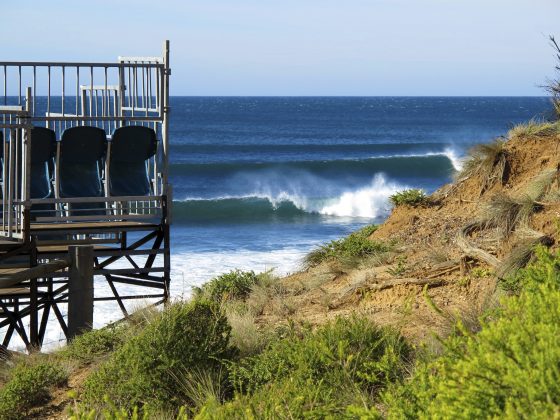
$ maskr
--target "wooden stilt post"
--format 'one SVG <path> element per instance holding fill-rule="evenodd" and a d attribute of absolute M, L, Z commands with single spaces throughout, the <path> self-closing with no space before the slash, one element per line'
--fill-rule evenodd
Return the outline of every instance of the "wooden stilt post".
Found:
<path fill-rule="evenodd" d="M 69 251 L 71 264 L 70 266 L 69 281 L 68 304 L 68 339 L 71 339 L 77 335 L 92 328 L 93 322 L 93 300 L 94 296 L 93 279 L 93 274 L 94 254 L 92 246 L 70 246 Z"/>

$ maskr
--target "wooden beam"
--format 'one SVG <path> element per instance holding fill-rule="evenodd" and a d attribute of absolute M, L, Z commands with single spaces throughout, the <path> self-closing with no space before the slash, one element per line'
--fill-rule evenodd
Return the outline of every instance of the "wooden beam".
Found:
<path fill-rule="evenodd" d="M 68 260 L 64 259 L 56 260 L 33 267 L 25 269 L 26 268 L 17 268 L 0 270 L 0 297 L 2 294 L 2 289 L 11 287 L 17 285 L 22 282 L 35 278 L 42 278 L 52 273 L 70 266 Z"/>
<path fill-rule="evenodd" d="M 69 252 L 71 261 L 70 270 L 68 300 L 68 338 L 70 339 L 86 331 L 91 330 L 93 323 L 93 300 L 94 296 L 93 277 L 94 252 L 92 246 L 71 246 Z"/>

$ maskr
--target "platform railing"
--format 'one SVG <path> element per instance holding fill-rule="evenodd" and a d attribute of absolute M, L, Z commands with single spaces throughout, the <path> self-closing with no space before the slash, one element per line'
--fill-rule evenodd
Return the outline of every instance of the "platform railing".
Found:
<path fill-rule="evenodd" d="M 29 206 L 29 187 L 30 149 L 27 139 L 30 138 L 30 131 L 32 127 L 28 117 L 29 113 L 24 107 L 16 106 L 0 106 L 1 156 L 1 170 L 2 218 L 2 228 L 0 235 L 5 238 L 23 240 L 25 236 L 25 230 L 28 219 L 27 210 Z"/>
<path fill-rule="evenodd" d="M 162 57 L 119 57 L 116 63 L 58 62 L 0 62 L 0 79 L 3 83 L 0 88 L 0 128 L 5 134 L 2 146 L 5 158 L 3 169 L 3 189 L 2 236 L 22 238 L 26 223 L 41 223 L 91 221 L 155 220 L 170 216 L 168 211 L 161 205 L 168 193 L 168 160 L 169 62 L 169 42 L 165 41 Z M 158 139 L 158 153 L 146 163 L 151 185 L 151 195 L 138 197 L 112 197 L 109 193 L 111 146 L 109 141 L 105 162 L 104 175 L 105 197 L 62 198 L 57 195 L 46 199 L 29 199 L 30 143 L 24 140 L 29 137 L 32 126 L 45 126 L 55 131 L 56 137 L 59 141 L 67 128 L 84 125 L 93 126 L 104 129 L 109 139 L 115 129 L 127 125 L 141 125 L 153 128 Z M 54 160 L 55 170 L 53 190 L 58 191 L 58 173 L 60 153 Z M 20 165 L 14 156 L 24 156 L 26 164 Z M 44 210 L 45 205 L 53 205 L 52 210 Z M 71 207 L 77 203 L 81 204 L 78 209 Z M 87 209 L 87 203 L 92 203 L 92 209 Z M 39 205 L 43 208 L 39 210 L 32 208 Z"/>

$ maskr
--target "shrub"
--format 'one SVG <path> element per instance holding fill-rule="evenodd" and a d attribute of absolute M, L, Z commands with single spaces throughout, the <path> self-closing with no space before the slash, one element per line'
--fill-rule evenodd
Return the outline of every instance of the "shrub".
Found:
<path fill-rule="evenodd" d="M 398 206 L 406 205 L 415 207 L 417 206 L 426 205 L 430 203 L 430 199 L 422 189 L 408 189 L 397 192 L 389 197 L 389 198 L 393 205 Z"/>
<path fill-rule="evenodd" d="M 10 379 L 0 391 L 0 419 L 19 419 L 25 417 L 30 409 L 44 402 L 49 397 L 49 388 L 61 385 L 67 380 L 67 372 L 58 364 L 46 360 L 42 360 L 37 362 L 20 363 L 13 368 Z"/>
<path fill-rule="evenodd" d="M 76 337 L 65 347 L 56 354 L 62 357 L 78 361 L 82 363 L 90 363 L 98 358 L 109 354 L 114 351 L 122 345 L 125 339 L 126 332 L 125 328 L 122 324 L 121 326 L 110 326 L 97 330 L 93 330 L 80 335 Z"/>
<path fill-rule="evenodd" d="M 145 403 L 158 409 L 173 409 L 190 402 L 187 396 L 181 394 L 178 384 L 180 380 L 177 375 L 195 368 L 201 370 L 211 370 L 219 368 L 223 360 L 232 357 L 232 349 L 228 346 L 230 329 L 224 314 L 213 304 L 203 300 L 198 300 L 188 304 L 178 303 L 167 308 L 143 330 L 129 340 L 106 362 L 85 381 L 83 397 L 86 406 L 95 408 L 97 401 L 102 401 L 107 394 L 119 408 L 130 410 L 135 406 L 142 407 Z"/>
<path fill-rule="evenodd" d="M 305 380 L 298 378 L 284 378 L 266 385 L 249 395 L 237 395 L 236 398 L 221 405 L 214 400 L 209 400 L 201 409 L 194 419 L 200 420 L 229 419 L 302 419 L 308 418 L 315 419 L 360 418 L 346 414 L 356 407 L 363 407 L 366 396 L 349 384 L 342 387 L 333 387 L 325 381 L 314 382 L 310 380 Z"/>
<path fill-rule="evenodd" d="M 393 387 L 384 395 L 390 418 L 442 417 L 459 418 L 554 418 L 560 411 L 560 307 L 560 254 L 552 255 L 541 248 L 538 252 L 538 260 L 521 272 L 524 288 L 518 297 L 504 298 L 501 309 L 495 314 L 492 322 L 483 324 L 482 330 L 474 336 L 464 331 L 464 336 L 453 337 L 445 342 L 446 351 L 442 357 L 431 362 L 420 365 L 411 380 L 400 387 Z"/>
<path fill-rule="evenodd" d="M 274 342 L 262 353 L 230 365 L 230 376 L 237 391 L 234 399 L 221 405 L 214 399 L 209 399 L 195 418 L 199 419 L 236 418 L 356 418 L 370 403 L 387 382 L 403 376 L 411 351 L 402 338 L 390 330 L 377 328 L 366 319 L 355 317 L 348 319 L 340 318 L 313 333 L 307 329 L 302 331 L 291 329 L 285 337 Z"/>
<path fill-rule="evenodd" d="M 118 408 L 107 396 L 104 401 L 106 407 L 100 410 L 92 409 L 85 409 L 74 402 L 74 407 L 68 407 L 67 412 L 67 418 L 70 420 L 91 420 L 95 419 L 116 420 L 147 420 L 154 419 L 185 420 L 189 419 L 186 408 L 182 407 L 172 413 L 154 410 L 147 406 L 140 408 L 136 406 L 131 410 L 127 410 L 122 408 Z"/>
<path fill-rule="evenodd" d="M 225 300 L 236 299 L 245 299 L 250 293 L 253 286 L 259 282 L 259 276 L 252 271 L 233 270 L 228 273 L 223 274 L 213 279 L 206 283 L 201 287 L 195 289 L 196 296 L 200 297 L 204 297 L 214 302 L 221 302 Z"/>
<path fill-rule="evenodd" d="M 369 225 L 359 230 L 340 240 L 334 240 L 320 247 L 306 255 L 304 262 L 305 267 L 314 267 L 325 261 L 334 260 L 342 261 L 354 258 L 361 258 L 367 256 L 378 254 L 390 251 L 391 247 L 384 243 L 378 241 L 370 240 L 369 236 L 377 229 L 377 225 Z"/>
<path fill-rule="evenodd" d="M 391 330 L 379 328 L 366 319 L 354 316 L 348 319 L 339 318 L 314 332 L 306 331 L 301 334 L 290 333 L 287 337 L 274 342 L 261 354 L 231 364 L 229 368 L 231 381 L 237 392 L 236 399 L 220 408 L 225 418 L 246 410 L 257 418 L 267 418 L 274 417 L 289 418 L 341 416 L 349 405 L 369 403 L 388 382 L 401 378 L 405 371 L 411 354 L 411 349 L 399 335 Z"/>

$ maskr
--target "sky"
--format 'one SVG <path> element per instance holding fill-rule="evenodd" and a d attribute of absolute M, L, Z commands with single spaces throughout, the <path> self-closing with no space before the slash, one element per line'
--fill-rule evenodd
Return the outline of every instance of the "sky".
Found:
<path fill-rule="evenodd" d="M 510 96 L 543 95 L 541 85 L 554 75 L 554 56 L 547 37 L 555 33 L 560 40 L 560 0 L 162 0 L 0 0 L 3 4 L 0 20 L 0 33 L 5 41 L 0 49 L 2 60 L 21 60 L 114 61 L 118 55 L 161 55 L 162 40 L 171 40 L 171 95 L 181 95 L 360 96 Z"/>

